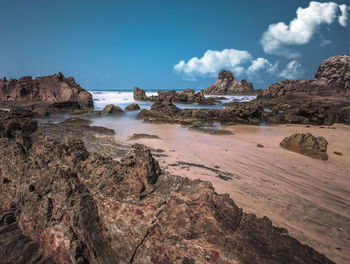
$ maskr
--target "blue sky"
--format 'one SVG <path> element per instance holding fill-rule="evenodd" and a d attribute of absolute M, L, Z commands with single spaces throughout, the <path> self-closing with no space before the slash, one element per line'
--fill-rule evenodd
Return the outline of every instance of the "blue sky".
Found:
<path fill-rule="evenodd" d="M 331 56 L 350 53 L 350 28 L 348 20 L 350 1 L 320 1 L 314 2 L 298 0 L 290 1 L 255 0 L 177 1 L 102 1 L 4 0 L 0 0 L 0 75 L 9 78 L 17 78 L 23 75 L 41 76 L 61 71 L 65 76 L 74 76 L 77 82 L 83 87 L 90 90 L 117 90 L 132 89 L 135 85 L 145 89 L 203 89 L 215 80 L 219 70 L 225 68 L 233 71 L 238 79 L 246 78 L 254 83 L 255 88 L 266 88 L 272 83 L 285 79 L 305 79 L 312 78 L 321 61 Z"/>

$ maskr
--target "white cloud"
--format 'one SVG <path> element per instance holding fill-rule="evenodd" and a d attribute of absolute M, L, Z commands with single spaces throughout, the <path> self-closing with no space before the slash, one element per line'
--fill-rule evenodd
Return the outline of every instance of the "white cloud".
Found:
<path fill-rule="evenodd" d="M 253 59 L 251 66 L 247 69 L 247 73 L 250 75 L 254 74 L 262 70 L 264 70 L 271 74 L 276 72 L 278 68 L 278 61 L 274 64 L 273 64 L 268 60 L 266 58 L 262 58 L 260 57 L 254 60 Z"/>
<path fill-rule="evenodd" d="M 339 5 L 340 11 L 341 9 L 341 14 L 338 19 L 339 24 L 344 27 L 346 27 L 348 24 L 348 9 L 350 9 L 346 6 L 348 5 L 342 4 L 343 5 Z"/>
<path fill-rule="evenodd" d="M 282 77 L 286 79 L 290 79 L 291 80 L 296 79 L 300 77 L 302 73 L 301 70 L 301 64 L 294 60 L 291 60 L 286 66 L 286 68 L 279 73 L 279 77 Z"/>
<path fill-rule="evenodd" d="M 348 7 L 345 5 L 339 5 L 333 2 L 323 3 L 311 1 L 307 8 L 303 8 L 299 7 L 296 12 L 297 17 L 291 21 L 288 25 L 283 22 L 280 22 L 276 24 L 271 24 L 266 32 L 264 32 L 261 41 L 261 43 L 265 52 L 271 54 L 282 55 L 288 58 L 295 58 L 301 55 L 300 54 L 286 47 L 289 45 L 300 45 L 307 44 L 312 38 L 322 24 L 331 24 L 335 21 L 340 9 L 341 13 L 338 19 L 339 23 L 343 26 L 347 26 L 347 11 Z"/>
<path fill-rule="evenodd" d="M 198 76 L 205 76 L 216 77 L 220 70 L 224 69 L 232 71 L 234 74 L 239 75 L 244 72 L 244 68 L 242 65 L 252 59 L 252 55 L 248 52 L 243 50 L 229 49 L 225 49 L 221 51 L 207 50 L 201 58 L 194 57 L 187 61 L 182 60 L 173 67 L 177 72 L 184 73 L 188 79 L 194 80 Z"/>

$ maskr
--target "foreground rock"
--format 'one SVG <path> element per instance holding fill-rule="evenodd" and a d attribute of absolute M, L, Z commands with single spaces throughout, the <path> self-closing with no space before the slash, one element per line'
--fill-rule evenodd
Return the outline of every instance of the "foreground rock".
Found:
<path fill-rule="evenodd" d="M 103 114 L 114 114 L 123 113 L 124 111 L 118 106 L 116 106 L 112 104 L 107 104 L 109 105 L 106 105 L 102 111 Z"/>
<path fill-rule="evenodd" d="M 22 256 L 9 250 L 16 243 L 18 252 L 25 252 L 30 256 L 37 256 L 36 262 L 49 263 L 223 263 L 334 263 L 311 248 L 303 245 L 287 234 L 287 230 L 274 227 L 268 218 L 258 218 L 254 215 L 243 213 L 228 196 L 217 194 L 210 183 L 198 180 L 194 181 L 160 172 L 158 164 L 147 148 L 136 144 L 120 162 L 87 151 L 80 140 L 69 138 L 62 144 L 38 137 L 34 131 L 37 123 L 28 118 L 16 116 L 3 115 L 0 119 L 1 132 L 0 137 L 0 179 L 2 183 L 0 191 L 0 207 L 1 215 L 11 210 L 16 218 L 9 221 L 19 226 L 17 240 L 5 238 L 11 237 L 12 228 L 1 229 L 0 238 L 0 263 L 18 263 Z M 30 248 L 27 241 L 33 241 Z"/>
<path fill-rule="evenodd" d="M 19 78 L 18 80 L 14 79 L 6 80 L 6 78 L 0 79 L 0 102 L 4 104 L 13 105 L 30 105 L 36 108 L 49 105 L 54 103 L 58 107 L 74 109 L 78 109 L 93 108 L 93 104 L 92 95 L 77 84 L 73 77 L 65 78 L 61 72 L 50 76 L 40 77 L 33 79 L 29 76 Z M 55 106 L 50 107 L 55 109 Z"/>
<path fill-rule="evenodd" d="M 125 108 L 125 111 L 135 111 L 140 110 L 140 106 L 138 104 L 134 103 L 129 105 Z"/>
<path fill-rule="evenodd" d="M 252 83 L 248 83 L 244 78 L 240 83 L 237 79 L 236 80 L 234 75 L 229 71 L 224 70 L 219 73 L 217 81 L 204 90 L 202 91 L 206 94 L 215 95 L 246 95 L 255 94 L 254 88 Z"/>
<path fill-rule="evenodd" d="M 328 160 L 327 149 L 328 141 L 323 137 L 316 137 L 309 133 L 304 134 L 302 133 L 297 133 L 285 138 L 280 144 L 284 148 L 308 156 L 312 157 L 317 159 Z"/>

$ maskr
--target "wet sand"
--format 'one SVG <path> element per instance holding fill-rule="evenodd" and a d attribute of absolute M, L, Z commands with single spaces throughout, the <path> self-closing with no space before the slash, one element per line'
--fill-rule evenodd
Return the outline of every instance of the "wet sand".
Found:
<path fill-rule="evenodd" d="M 162 168 L 173 174 L 187 177 L 193 179 L 200 179 L 210 181 L 218 193 L 228 193 L 235 202 L 247 212 L 251 212 L 261 217 L 267 216 L 273 221 L 274 225 L 287 228 L 291 235 L 321 252 L 337 263 L 350 263 L 350 126 L 340 125 L 334 125 L 333 128 L 312 126 L 308 128 L 302 125 L 256 126 L 240 125 L 221 128 L 231 131 L 233 135 L 211 135 L 201 132 L 185 129 L 178 125 L 164 124 L 149 124 L 136 120 L 121 119 L 111 122 L 112 119 L 96 119 L 93 125 L 100 125 L 115 129 L 117 139 L 130 143 L 141 143 L 155 149 L 161 149 L 165 152 L 155 154 Z M 278 145 L 284 138 L 296 132 L 309 132 L 316 136 L 324 136 L 328 142 L 329 161 L 318 160 L 283 149 Z M 127 140 L 133 133 L 144 133 L 157 135 L 160 139 L 149 139 Z M 334 151 L 342 152 L 343 156 L 334 155 Z M 256 146 L 260 143 L 264 148 Z"/>

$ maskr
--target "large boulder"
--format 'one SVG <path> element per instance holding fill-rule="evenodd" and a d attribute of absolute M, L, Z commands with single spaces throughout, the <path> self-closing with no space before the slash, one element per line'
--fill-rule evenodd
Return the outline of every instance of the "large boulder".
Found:
<path fill-rule="evenodd" d="M 93 108 L 93 102 L 92 95 L 77 84 L 73 77 L 65 78 L 61 72 L 50 76 L 38 77 L 33 80 L 31 76 L 22 77 L 17 80 L 13 79 L 8 80 L 5 78 L 0 79 L 0 101 L 17 104 L 26 105 L 56 103 L 70 103 L 72 106 L 75 102 L 79 108 Z"/>
<path fill-rule="evenodd" d="M 328 160 L 327 149 L 328 141 L 323 137 L 316 137 L 309 133 L 303 134 L 305 133 L 296 133 L 286 138 L 279 144 L 284 148 L 305 155 L 312 157 L 317 159 Z"/>
<path fill-rule="evenodd" d="M 315 79 L 318 87 L 319 86 L 327 87 L 328 89 L 339 90 L 350 90 L 350 55 L 344 55 L 338 56 L 331 57 L 321 63 L 315 75 Z"/>
<path fill-rule="evenodd" d="M 236 80 L 234 75 L 229 71 L 224 70 L 219 73 L 217 81 L 213 84 L 212 84 L 207 88 L 204 91 L 205 94 L 220 95 L 242 95 L 255 94 L 254 90 L 253 85 L 252 83 L 248 83 L 244 78 L 240 83 L 237 79 Z"/>
<path fill-rule="evenodd" d="M 19 123 L 29 123 L 8 116 L 0 121 L 0 125 L 5 126 L 9 122 L 14 122 L 12 126 L 16 131 L 17 138 L 7 134 L 0 135 L 0 181 L 3 185 L 0 189 L 0 262 L 5 264 L 14 263 L 199 263 L 289 263 L 293 264 L 334 263 L 323 255 L 289 236 L 287 230 L 273 226 L 268 217 L 258 218 L 254 215 L 243 212 L 228 195 L 217 194 L 210 183 L 162 173 L 157 162 L 147 147 L 135 144 L 120 162 L 86 150 L 82 141 L 68 137 L 63 144 L 36 135 L 31 137 L 32 129 L 21 132 L 24 127 Z M 20 138 L 24 134 L 31 144 L 23 145 Z"/>

